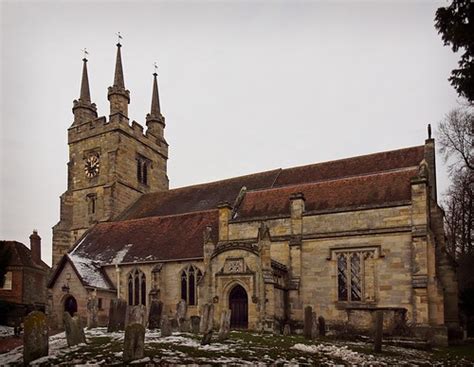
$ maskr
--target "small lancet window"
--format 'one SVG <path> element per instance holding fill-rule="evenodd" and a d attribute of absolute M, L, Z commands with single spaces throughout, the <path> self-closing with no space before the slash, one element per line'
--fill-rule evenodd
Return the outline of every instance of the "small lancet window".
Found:
<path fill-rule="evenodd" d="M 147 158 L 140 156 L 139 155 L 136 159 L 137 165 L 136 169 L 137 171 L 137 181 L 142 184 L 147 185 L 148 185 L 148 170 L 149 162 L 150 162 Z"/>

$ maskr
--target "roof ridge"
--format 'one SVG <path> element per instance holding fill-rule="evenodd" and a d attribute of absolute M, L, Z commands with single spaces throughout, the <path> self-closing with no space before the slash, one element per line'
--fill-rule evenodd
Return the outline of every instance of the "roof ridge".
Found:
<path fill-rule="evenodd" d="M 98 226 L 102 224 L 112 224 L 117 223 L 128 222 L 154 219 L 159 218 L 179 217 L 186 216 L 194 215 L 202 213 L 208 213 L 213 212 L 219 210 L 216 208 L 211 208 L 213 209 L 186 212 L 174 214 L 162 215 L 150 216 L 138 218 L 134 218 L 122 220 L 113 221 L 109 221 L 97 223 L 94 227 Z"/>
<path fill-rule="evenodd" d="M 164 191 L 157 191 L 146 194 L 145 193 L 142 197 L 149 195 L 161 193 L 165 194 L 171 192 L 175 192 L 179 190 L 189 189 L 194 187 L 205 186 L 211 184 L 219 183 L 223 182 L 262 174 L 269 173 L 276 171 L 277 175 L 273 182 L 271 187 L 275 187 L 274 186 L 282 172 L 284 171 L 301 168 L 338 162 L 360 158 L 374 156 L 385 153 L 390 153 L 417 148 L 423 148 L 425 145 L 417 145 L 408 147 L 365 154 L 349 157 L 313 163 L 303 165 L 284 168 L 276 168 L 259 172 L 256 172 L 248 174 L 212 181 L 203 182 L 186 186 L 177 187 Z M 254 191 L 260 190 L 259 188 Z M 345 177 L 351 177 L 350 175 Z M 318 180 L 313 182 L 319 182 Z"/>
<path fill-rule="evenodd" d="M 353 175 L 342 177 L 335 178 L 316 181 L 307 182 L 303 183 L 297 183 L 288 185 L 284 185 L 275 187 L 259 189 L 249 190 L 246 192 L 249 193 L 267 191 L 271 191 L 288 188 L 295 187 L 308 186 L 316 184 L 326 183 L 345 180 L 349 179 L 365 177 L 381 175 L 418 169 L 418 166 L 408 166 L 410 167 L 405 167 L 375 172 L 363 174 Z"/>

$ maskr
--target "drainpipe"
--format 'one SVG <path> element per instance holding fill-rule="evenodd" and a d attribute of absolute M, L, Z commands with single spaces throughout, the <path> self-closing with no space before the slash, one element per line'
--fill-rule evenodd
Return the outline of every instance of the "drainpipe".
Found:
<path fill-rule="evenodd" d="M 117 262 L 117 264 L 115 264 L 116 274 L 116 279 L 117 287 L 116 285 L 117 291 L 117 299 L 120 298 L 120 269 Z"/>

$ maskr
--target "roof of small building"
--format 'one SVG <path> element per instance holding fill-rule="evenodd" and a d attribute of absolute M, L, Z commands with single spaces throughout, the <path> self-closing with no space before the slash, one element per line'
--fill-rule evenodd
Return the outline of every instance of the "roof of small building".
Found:
<path fill-rule="evenodd" d="M 39 263 L 34 262 L 31 255 L 31 250 L 22 243 L 15 241 L 0 241 L 0 253 L 4 256 L 10 256 L 7 262 L 7 266 L 26 267 L 35 268 L 39 268 L 47 270 L 50 268 L 47 264 L 42 261 Z"/>
<path fill-rule="evenodd" d="M 290 215 L 290 194 L 299 193 L 304 194 L 306 211 L 333 211 L 400 203 L 410 200 L 410 179 L 417 175 L 417 168 L 424 157 L 424 146 L 408 148 L 286 169 L 279 169 L 218 181 L 143 195 L 114 221 L 99 223 L 89 230 L 68 255 L 68 260 L 72 262 L 83 284 L 100 288 L 113 288 L 101 267 L 118 263 L 153 262 L 203 258 L 203 233 L 207 227 L 212 227 L 212 236 L 217 237 L 218 227 L 218 204 L 225 201 L 234 206 L 234 220 Z"/>

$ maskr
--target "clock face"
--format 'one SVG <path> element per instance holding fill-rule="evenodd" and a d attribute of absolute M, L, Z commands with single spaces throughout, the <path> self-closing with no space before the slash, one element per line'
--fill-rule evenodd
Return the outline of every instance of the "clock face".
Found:
<path fill-rule="evenodd" d="M 96 177 L 99 173 L 99 166 L 100 168 L 99 156 L 96 154 L 92 154 L 87 157 L 87 158 L 85 162 L 85 166 L 84 168 L 86 177 L 91 178 Z"/>

